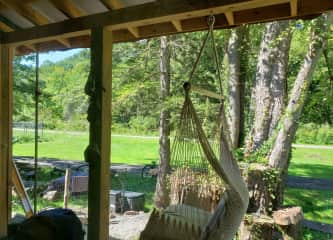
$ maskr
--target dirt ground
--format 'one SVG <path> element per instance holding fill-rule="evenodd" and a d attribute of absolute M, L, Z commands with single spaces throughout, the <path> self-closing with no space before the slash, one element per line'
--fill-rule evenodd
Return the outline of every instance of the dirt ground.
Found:
<path fill-rule="evenodd" d="M 110 232 L 110 240 L 135 240 L 139 238 L 140 233 L 144 228 L 148 221 L 150 213 L 148 213 L 141 212 L 136 215 L 116 215 L 115 217 L 110 219 L 109 234 Z M 86 227 L 85 225 L 85 229 L 86 231 Z"/>

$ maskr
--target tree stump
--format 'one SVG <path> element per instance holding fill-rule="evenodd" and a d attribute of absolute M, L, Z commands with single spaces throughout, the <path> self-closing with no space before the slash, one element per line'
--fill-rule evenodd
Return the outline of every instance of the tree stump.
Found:
<path fill-rule="evenodd" d="M 249 215 L 246 215 L 245 218 L 240 227 L 238 239 L 243 240 L 255 240 L 272 239 L 272 238 L 274 223 L 273 219 L 271 217 L 264 215 L 258 215 L 253 214 Z"/>
<path fill-rule="evenodd" d="M 274 223 L 280 226 L 281 233 L 284 240 L 302 240 L 302 223 L 304 218 L 303 213 L 301 207 L 289 207 L 291 208 L 287 208 L 275 211 L 273 214 Z"/>
<path fill-rule="evenodd" d="M 273 169 L 268 166 L 257 164 L 251 164 L 247 169 L 243 169 L 243 174 L 248 186 L 250 200 L 249 198 L 249 204 L 247 212 L 250 213 L 255 213 L 259 214 L 270 215 L 275 207 L 273 204 L 277 183 L 276 174 L 274 169 Z"/>

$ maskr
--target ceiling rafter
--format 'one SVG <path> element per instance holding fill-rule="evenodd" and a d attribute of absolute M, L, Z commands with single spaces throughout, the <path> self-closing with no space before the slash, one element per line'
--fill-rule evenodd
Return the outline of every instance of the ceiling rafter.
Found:
<path fill-rule="evenodd" d="M 228 24 L 232 26 L 235 25 L 234 14 L 233 12 L 225 12 L 224 14 L 228 22 Z"/>
<path fill-rule="evenodd" d="M 84 11 L 80 9 L 70 0 L 50 0 L 50 1 L 54 6 L 68 17 L 70 18 L 74 18 L 81 17 L 85 15 L 87 15 Z"/>
<path fill-rule="evenodd" d="M 182 24 L 181 20 L 172 20 L 171 22 L 177 31 L 180 32 L 183 30 Z"/>
<path fill-rule="evenodd" d="M 4 23 L 2 22 L 0 22 L 0 30 L 4 32 L 9 32 L 13 31 L 13 29 Z"/>
<path fill-rule="evenodd" d="M 49 20 L 43 15 L 34 9 L 28 4 L 27 3 L 23 3 L 17 0 L 0 0 L 0 4 L 1 3 L 8 7 L 13 9 L 14 10 L 22 16 L 26 18 L 34 24 L 37 25 L 44 25 L 49 24 Z M 56 40 L 64 46 L 68 48 L 72 46 L 71 45 L 70 42 L 66 39 L 64 38 L 60 38 Z"/>
<path fill-rule="evenodd" d="M 25 54 L 29 52 L 23 45 L 31 44 L 35 44 L 39 51 L 43 51 L 53 49 L 63 49 L 63 47 L 54 40 L 60 38 L 65 38 L 69 39 L 71 43 L 71 47 L 89 47 L 89 33 L 91 29 L 97 26 L 104 26 L 113 31 L 114 36 L 113 41 L 118 42 L 132 41 L 140 39 L 160 36 L 181 32 L 197 31 L 207 29 L 207 16 L 213 13 L 216 17 L 215 28 L 228 28 L 232 22 L 229 17 L 229 23 L 225 13 L 230 12 L 233 14 L 234 27 L 242 24 L 263 22 L 275 20 L 295 18 L 291 14 L 291 0 L 236 0 L 231 2 L 227 0 L 193 1 L 185 0 L 159 0 L 131 7 L 126 7 L 112 11 L 98 13 L 40 26 L 19 30 L 12 32 L 3 32 L 1 40 L 2 43 L 18 47 L 21 54 Z M 297 18 L 307 19 L 317 17 L 320 13 L 333 10 L 333 0 L 316 0 L 315 5 L 313 0 L 298 0 L 297 13 Z M 128 31 L 128 27 L 134 27 L 139 29 L 140 37 L 136 37 Z M 181 22 L 181 29 L 174 26 Z M 115 3 L 114 0 L 103 0 L 107 1 Z"/>
<path fill-rule="evenodd" d="M 21 29 L 13 23 L 11 23 L 11 21 L 1 16 L 0 19 L 0 31 L 5 32 L 12 32 L 16 30 Z M 24 46 L 30 50 L 31 51 L 36 51 L 36 50 L 33 44 L 25 44 Z"/>
<path fill-rule="evenodd" d="M 291 16 L 293 16 L 293 17 L 297 16 L 298 12 L 298 0 L 290 0 L 290 6 L 291 12 Z"/>
<path fill-rule="evenodd" d="M 124 8 L 123 4 L 118 0 L 102 0 L 105 6 L 111 10 L 115 10 L 119 9 Z M 140 32 L 138 27 L 127 27 L 128 30 L 134 37 L 139 38 L 140 36 Z"/>

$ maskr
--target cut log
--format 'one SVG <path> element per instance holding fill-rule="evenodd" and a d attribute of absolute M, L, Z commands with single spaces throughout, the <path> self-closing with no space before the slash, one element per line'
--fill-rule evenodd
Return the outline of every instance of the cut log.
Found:
<path fill-rule="evenodd" d="M 247 215 L 242 223 L 240 227 L 239 236 L 238 240 L 239 239 L 244 240 L 271 239 L 272 239 L 273 230 L 274 222 L 272 218 L 268 216 L 264 215 L 258 215 L 252 214 L 254 215 Z"/>
<path fill-rule="evenodd" d="M 258 164 L 251 164 L 247 170 L 243 170 L 243 174 L 248 187 L 249 194 L 250 200 L 247 212 L 249 213 L 253 213 L 269 215 L 271 214 L 274 207 L 273 202 L 275 197 L 275 193 L 277 181 L 275 171 L 274 169 L 267 166 L 262 165 Z"/>
<path fill-rule="evenodd" d="M 299 240 L 303 239 L 302 236 L 302 225 L 304 218 L 303 213 L 301 207 L 290 207 L 292 208 L 287 208 L 275 211 L 273 214 L 273 217 L 275 224 L 279 225 L 281 230 L 282 230 L 282 236 L 284 240 Z"/>

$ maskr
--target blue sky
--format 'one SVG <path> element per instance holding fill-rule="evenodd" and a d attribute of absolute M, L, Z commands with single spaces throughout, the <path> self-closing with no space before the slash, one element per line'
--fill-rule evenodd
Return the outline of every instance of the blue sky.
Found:
<path fill-rule="evenodd" d="M 41 64 L 42 64 L 46 61 L 56 62 L 60 61 L 77 53 L 83 49 L 71 49 L 73 50 L 59 51 L 53 51 L 46 53 L 42 53 L 39 55 L 40 63 Z"/>

